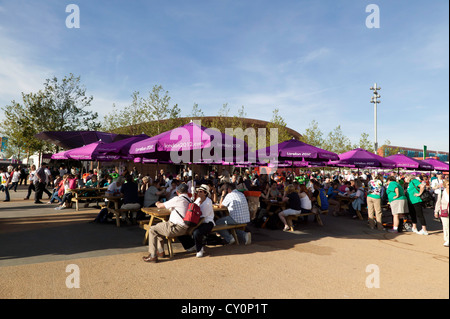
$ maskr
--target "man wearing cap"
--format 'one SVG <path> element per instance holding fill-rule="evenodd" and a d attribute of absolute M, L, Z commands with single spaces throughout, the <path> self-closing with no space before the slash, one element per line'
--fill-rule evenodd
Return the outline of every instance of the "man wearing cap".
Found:
<path fill-rule="evenodd" d="M 250 222 L 250 214 L 247 200 L 244 194 L 236 189 L 235 184 L 231 183 L 227 183 L 225 189 L 223 190 L 222 197 L 220 203 L 220 207 L 227 207 L 228 209 L 229 215 L 219 219 L 216 223 L 217 225 L 226 224 L 243 224 Z M 247 245 L 251 243 L 251 233 L 240 230 L 235 230 L 239 240 Z M 219 234 L 224 237 L 228 244 L 233 244 L 235 240 L 228 230 L 224 230 L 219 232 Z"/>
<path fill-rule="evenodd" d="M 188 196 L 188 187 L 184 182 L 177 187 L 177 196 L 166 202 L 162 203 L 158 201 L 156 204 L 157 207 L 163 209 L 170 209 L 171 213 L 168 221 L 159 223 L 149 228 L 149 255 L 142 258 L 146 262 L 157 262 L 159 257 L 164 257 L 164 246 L 163 241 L 165 237 L 175 237 L 184 235 L 188 229 L 188 226 L 184 223 L 183 219 L 187 211 L 190 200 Z"/>
<path fill-rule="evenodd" d="M 206 235 L 210 233 L 212 229 L 215 225 L 214 220 L 214 213 L 212 200 L 210 198 L 210 188 L 207 184 L 202 184 L 196 191 L 198 196 L 195 202 L 200 208 L 202 213 L 201 217 L 204 218 L 203 222 L 194 230 L 192 236 L 183 236 L 178 239 L 184 239 L 184 243 L 182 242 L 184 247 L 191 247 L 186 250 L 189 252 L 197 251 L 196 257 L 203 257 L 204 255 L 203 240 Z"/>

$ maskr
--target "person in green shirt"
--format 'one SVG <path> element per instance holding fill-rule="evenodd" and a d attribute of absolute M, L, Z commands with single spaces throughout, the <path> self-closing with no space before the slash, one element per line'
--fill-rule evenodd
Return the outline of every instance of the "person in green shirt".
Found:
<path fill-rule="evenodd" d="M 403 188 L 396 180 L 396 176 L 389 176 L 388 181 L 388 187 L 386 191 L 390 205 L 393 218 L 393 228 L 389 230 L 389 232 L 398 233 L 398 229 L 400 222 L 400 217 L 402 217 L 405 212 L 407 208 L 407 199 L 404 192 Z"/>
<path fill-rule="evenodd" d="M 411 216 L 412 222 L 412 231 L 418 234 L 423 235 L 428 235 L 426 226 L 427 224 L 423 213 L 422 200 L 419 196 L 425 191 L 425 184 L 411 174 L 406 177 L 406 181 L 408 184 L 407 193 L 409 211 Z M 417 229 L 417 223 L 418 219 L 423 228 L 419 232 Z"/>

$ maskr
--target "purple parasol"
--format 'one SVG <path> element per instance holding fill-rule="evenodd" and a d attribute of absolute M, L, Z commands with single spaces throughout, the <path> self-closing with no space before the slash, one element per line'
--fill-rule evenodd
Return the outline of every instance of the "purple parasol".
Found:
<path fill-rule="evenodd" d="M 175 163 L 191 163 L 220 164 L 223 160 L 228 161 L 233 161 L 237 158 L 242 159 L 248 151 L 248 146 L 244 141 L 222 133 L 218 131 L 204 127 L 193 122 L 191 122 L 183 126 L 162 133 L 158 135 L 132 144 L 130 147 L 129 153 L 137 157 L 167 161 L 170 160 Z"/>
<path fill-rule="evenodd" d="M 294 139 L 291 139 L 278 144 L 276 154 L 272 154 L 273 152 L 274 146 L 270 146 L 257 151 L 258 159 L 260 160 L 267 159 L 272 161 L 291 160 L 300 160 L 308 162 L 325 162 L 331 160 L 338 160 L 339 156 L 335 153 L 316 147 Z"/>
<path fill-rule="evenodd" d="M 397 168 L 410 169 L 431 170 L 433 169 L 433 166 L 428 163 L 418 160 L 414 159 L 402 154 L 395 154 L 397 155 L 393 155 L 386 157 L 386 158 L 393 161 L 396 165 Z"/>
<path fill-rule="evenodd" d="M 51 156 L 51 159 L 58 160 L 66 160 L 70 158 L 67 156 L 67 152 L 69 151 L 61 151 L 63 152 L 56 153 Z"/>
<path fill-rule="evenodd" d="M 447 164 L 438 160 L 433 158 L 431 158 L 423 160 L 423 162 L 427 163 L 433 166 L 433 169 L 439 171 L 449 171 L 449 164 Z"/>
<path fill-rule="evenodd" d="M 129 137 L 125 139 L 110 143 L 105 143 L 98 146 L 97 150 L 99 153 L 112 154 L 117 154 L 128 155 L 131 145 L 142 140 L 147 139 L 150 137 L 145 134 Z"/>
<path fill-rule="evenodd" d="M 71 159 L 78 160 L 86 160 L 84 161 L 96 160 L 96 156 L 100 153 L 96 149 L 104 142 L 98 141 L 81 147 L 70 150 L 66 152 L 66 156 Z"/>
<path fill-rule="evenodd" d="M 110 143 L 130 137 L 130 135 L 117 134 L 94 131 L 45 131 L 34 135 L 39 139 L 48 141 L 64 149 L 71 149 L 81 147 L 101 140 L 106 143 Z"/>
<path fill-rule="evenodd" d="M 360 148 L 359 148 L 340 154 L 339 155 L 339 160 L 330 162 L 329 164 L 334 165 L 334 164 L 339 165 L 353 165 L 358 168 L 380 167 L 387 168 L 394 168 L 396 167 L 394 162 L 388 159 L 382 157 Z"/>

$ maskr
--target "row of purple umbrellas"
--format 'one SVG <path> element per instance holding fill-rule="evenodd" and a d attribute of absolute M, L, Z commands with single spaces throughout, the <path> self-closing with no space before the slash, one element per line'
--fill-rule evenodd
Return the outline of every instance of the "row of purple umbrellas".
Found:
<path fill-rule="evenodd" d="M 143 163 L 168 163 L 238 165 L 257 165 L 262 166 L 268 163 L 281 167 L 301 167 L 328 166 L 358 168 L 380 168 L 391 169 L 398 168 L 407 169 L 449 171 L 449 165 L 435 159 L 419 160 L 413 159 L 401 154 L 390 156 L 385 158 L 360 148 L 341 154 L 337 154 L 302 142 L 294 139 L 285 141 L 275 146 L 271 146 L 252 152 L 248 146 L 243 140 L 202 126 L 192 122 L 180 127 L 149 138 L 146 134 L 130 137 L 111 143 L 105 143 L 100 141 L 52 155 L 52 159 L 94 160 L 99 161 L 126 160 Z"/>

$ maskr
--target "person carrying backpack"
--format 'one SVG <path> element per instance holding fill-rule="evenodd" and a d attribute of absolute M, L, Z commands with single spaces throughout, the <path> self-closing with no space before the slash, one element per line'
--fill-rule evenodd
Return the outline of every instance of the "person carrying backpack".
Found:
<path fill-rule="evenodd" d="M 212 229 L 215 225 L 214 218 L 214 213 L 212 200 L 210 198 L 210 188 L 207 184 L 202 184 L 196 191 L 198 196 L 193 204 L 197 205 L 201 212 L 201 216 L 205 220 L 193 231 L 192 236 L 187 236 L 189 235 L 179 237 L 179 239 L 183 240 L 185 246 L 190 246 L 192 247 L 186 250 L 189 252 L 197 251 L 196 257 L 203 257 L 204 255 L 203 239 L 210 233 Z M 185 216 L 185 219 L 189 216 Z"/>
<path fill-rule="evenodd" d="M 177 188 L 177 195 L 170 200 L 163 203 L 158 201 L 155 205 L 159 208 L 172 210 L 168 221 L 162 222 L 150 227 L 149 232 L 149 239 L 148 243 L 149 247 L 149 255 L 142 257 L 144 262 L 153 263 L 158 262 L 158 258 L 165 257 L 164 250 L 164 242 L 165 237 L 176 237 L 185 235 L 189 227 L 184 220 L 188 207 L 191 202 L 188 196 L 188 184 L 182 183 Z M 191 248 L 186 245 L 185 241 L 181 239 L 184 249 Z"/>

